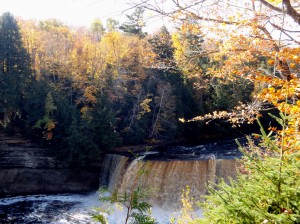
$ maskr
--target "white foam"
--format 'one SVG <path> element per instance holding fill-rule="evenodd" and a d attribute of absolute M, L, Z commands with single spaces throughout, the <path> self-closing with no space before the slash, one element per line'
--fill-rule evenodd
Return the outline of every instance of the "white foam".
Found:
<path fill-rule="evenodd" d="M 93 224 L 100 223 L 92 220 L 92 214 L 95 214 L 96 208 L 103 207 L 107 208 L 110 207 L 111 209 L 109 214 L 106 213 L 104 214 L 110 224 L 124 224 L 126 216 L 126 209 L 121 210 L 119 206 L 115 204 L 113 205 L 109 205 L 102 203 L 98 200 L 98 192 L 96 192 L 88 195 L 69 194 L 51 195 L 43 195 L 23 196 L 0 199 L 0 205 L 7 205 L 9 206 L 19 202 L 30 201 L 35 201 L 39 203 L 35 206 L 34 211 L 28 215 L 29 221 L 30 218 L 35 219 L 42 221 L 45 209 L 48 203 L 51 203 L 52 201 L 69 202 L 79 202 L 74 207 L 74 208 L 57 216 L 58 217 L 53 217 L 53 221 L 48 222 L 51 224 L 87 224 L 85 223 Z M 163 209 L 159 207 L 154 206 L 151 211 L 152 217 L 160 224 L 166 224 L 170 223 L 170 219 L 173 217 L 175 218 L 180 216 L 180 211 L 175 211 Z M 201 217 L 201 212 L 197 211 L 193 217 Z"/>

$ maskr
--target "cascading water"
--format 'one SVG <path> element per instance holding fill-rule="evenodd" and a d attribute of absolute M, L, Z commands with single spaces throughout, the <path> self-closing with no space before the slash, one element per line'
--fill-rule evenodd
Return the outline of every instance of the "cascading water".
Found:
<path fill-rule="evenodd" d="M 138 170 L 143 169 L 147 174 L 141 177 L 139 181 L 139 185 L 150 188 L 150 192 L 153 192 L 150 197 L 150 201 L 152 205 L 160 207 L 164 209 L 169 209 L 173 210 L 179 207 L 182 190 L 189 186 L 191 196 L 198 199 L 207 192 L 206 186 L 209 181 L 214 182 L 219 178 L 226 178 L 235 176 L 236 172 L 236 162 L 232 159 L 216 159 L 212 158 L 208 159 L 184 161 L 180 160 L 162 161 L 134 159 L 128 166 L 128 160 L 125 156 L 109 155 L 108 160 L 112 161 L 111 164 L 116 164 L 119 160 L 118 164 L 112 172 L 110 172 L 111 176 L 110 180 L 108 184 L 110 190 L 118 189 L 121 192 L 129 189 L 134 179 L 137 174 Z"/>
<path fill-rule="evenodd" d="M 109 154 L 105 156 L 105 157 L 102 168 L 102 172 L 100 174 L 100 186 L 106 186 L 111 190 L 115 189 L 116 187 L 117 182 L 122 175 L 125 170 L 124 168 L 125 168 L 129 161 L 129 157 L 113 154 Z"/>
<path fill-rule="evenodd" d="M 221 178 L 234 177 L 236 173 L 236 162 L 234 158 L 239 157 L 235 145 L 231 148 L 223 144 L 219 145 L 214 143 L 212 146 L 201 146 L 189 148 L 181 147 L 170 148 L 161 152 L 153 152 L 134 159 L 129 156 L 111 154 L 106 156 L 102 165 L 102 170 L 100 174 L 100 186 L 104 186 L 108 187 L 110 191 L 117 189 L 124 192 L 131 185 L 139 169 L 147 170 L 148 175 L 144 175 L 139 180 L 141 185 L 148 187 L 154 192 L 150 197 L 149 202 L 153 205 L 152 214 L 158 222 L 164 224 L 168 223 L 171 216 L 177 216 L 176 211 L 180 205 L 180 198 L 183 190 L 188 185 L 190 189 L 190 195 L 197 199 L 202 195 L 206 193 L 206 185 L 208 181 L 217 181 L 216 176 Z M 78 195 L 74 194 L 66 195 L 43 195 L 6 198 L 0 199 L 0 223 L 14 223 L 18 224 L 29 223 L 50 223 L 54 224 L 63 223 L 77 223 L 79 224 L 94 223 L 91 217 L 91 213 L 94 207 L 101 207 L 102 205 L 98 198 L 98 192 L 90 195 Z M 124 211 L 115 210 L 108 218 L 109 224 L 120 224 L 124 223 Z"/>

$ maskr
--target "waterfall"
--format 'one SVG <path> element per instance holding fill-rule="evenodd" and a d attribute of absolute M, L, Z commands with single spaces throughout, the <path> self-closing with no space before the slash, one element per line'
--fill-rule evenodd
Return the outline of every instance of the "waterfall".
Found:
<path fill-rule="evenodd" d="M 117 189 L 120 191 L 128 190 L 132 184 L 138 170 L 142 169 L 148 173 L 139 178 L 139 184 L 148 188 L 153 192 L 150 197 L 150 202 L 152 205 L 167 209 L 167 208 L 172 209 L 179 207 L 181 198 L 182 190 L 189 186 L 191 195 L 197 200 L 203 195 L 207 193 L 206 186 L 209 181 L 216 182 L 218 177 L 226 179 L 230 176 L 234 177 L 236 173 L 236 162 L 232 159 L 216 159 L 212 158 L 204 160 L 174 160 L 168 161 L 154 160 L 144 161 L 140 159 L 136 159 L 130 162 L 127 157 L 118 155 L 108 155 L 105 164 L 105 170 L 101 175 L 101 179 L 109 180 L 108 183 L 109 190 Z"/>
<path fill-rule="evenodd" d="M 118 182 L 123 175 L 123 172 L 125 172 L 125 168 L 129 161 L 129 157 L 113 154 L 109 154 L 105 156 L 102 170 L 100 174 L 100 186 L 104 186 L 111 190 L 115 189 Z"/>
<path fill-rule="evenodd" d="M 142 169 L 147 170 L 147 175 L 141 178 L 141 185 L 149 188 L 154 191 L 150 198 L 151 204 L 164 208 L 175 208 L 179 206 L 182 192 L 188 185 L 190 189 L 190 195 L 197 199 L 198 199 L 207 192 L 206 187 L 208 181 L 215 181 L 215 175 L 226 178 L 228 174 L 233 177 L 235 170 L 234 160 L 228 161 L 220 159 L 215 160 L 184 161 L 153 161 L 143 162 Z M 138 163 L 135 163 L 129 166 L 121 180 L 121 184 L 120 189 L 126 189 L 130 184 L 136 172 Z"/>

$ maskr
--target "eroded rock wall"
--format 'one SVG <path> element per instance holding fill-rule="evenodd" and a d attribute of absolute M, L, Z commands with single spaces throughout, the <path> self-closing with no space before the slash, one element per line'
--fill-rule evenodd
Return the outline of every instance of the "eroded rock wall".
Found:
<path fill-rule="evenodd" d="M 39 148 L 35 146 L 28 141 L 14 137 L 10 137 L 0 136 L 0 195 L 16 195 L 33 194 L 60 193 L 87 192 L 97 190 L 99 183 L 99 170 L 97 167 L 86 169 L 68 169 L 63 167 L 50 153 L 49 149 Z"/>

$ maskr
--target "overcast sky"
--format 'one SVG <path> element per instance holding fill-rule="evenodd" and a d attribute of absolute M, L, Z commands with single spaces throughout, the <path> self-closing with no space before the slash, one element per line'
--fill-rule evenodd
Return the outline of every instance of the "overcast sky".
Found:
<path fill-rule="evenodd" d="M 107 18 L 111 17 L 122 22 L 126 19 L 126 14 L 131 14 L 132 11 L 123 11 L 130 8 L 130 5 L 124 0 L 0 0 L 0 14 L 9 11 L 16 17 L 21 17 L 24 19 L 33 19 L 42 20 L 52 18 L 56 18 L 62 21 L 68 25 L 81 26 L 89 27 L 94 18 L 100 18 L 104 24 Z M 148 24 L 148 31 L 154 30 L 162 25 L 162 22 L 158 19 L 155 21 L 150 21 Z M 145 17 L 150 17 L 149 13 L 145 13 Z"/>

